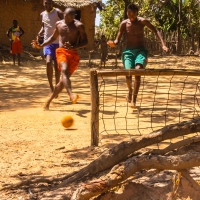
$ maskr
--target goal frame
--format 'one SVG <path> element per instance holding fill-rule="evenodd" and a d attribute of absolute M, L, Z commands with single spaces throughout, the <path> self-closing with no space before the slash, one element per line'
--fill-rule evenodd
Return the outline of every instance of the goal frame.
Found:
<path fill-rule="evenodd" d="M 176 76 L 200 76 L 200 71 L 198 70 L 194 70 L 174 69 L 133 69 L 129 70 L 123 69 L 107 70 L 103 70 L 91 69 L 90 72 L 90 81 L 91 101 L 91 120 L 90 124 L 91 132 L 91 146 L 98 146 L 99 142 L 99 92 L 98 81 L 98 77 L 107 77 L 126 76 Z"/>

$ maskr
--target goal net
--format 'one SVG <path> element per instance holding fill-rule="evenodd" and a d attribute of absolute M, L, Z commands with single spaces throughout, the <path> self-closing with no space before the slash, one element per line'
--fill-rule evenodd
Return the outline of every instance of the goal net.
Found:
<path fill-rule="evenodd" d="M 91 144 L 94 145 L 110 143 L 117 143 L 127 138 L 140 136 L 146 134 L 148 134 L 167 125 L 178 123 L 192 119 L 199 116 L 199 82 L 200 72 L 195 70 L 156 69 L 144 69 L 140 70 L 91 70 L 90 73 L 91 97 Z M 126 84 L 125 76 L 132 76 L 133 82 L 134 82 L 134 75 L 141 76 L 141 83 L 137 99 L 137 108 L 132 109 L 126 99 L 128 91 Z"/>

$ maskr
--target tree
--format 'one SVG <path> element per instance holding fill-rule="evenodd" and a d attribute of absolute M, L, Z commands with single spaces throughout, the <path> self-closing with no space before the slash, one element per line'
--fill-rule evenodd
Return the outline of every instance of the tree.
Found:
<path fill-rule="evenodd" d="M 186 5 L 186 10 L 185 14 L 187 19 L 188 19 L 189 23 L 188 22 L 189 28 L 189 36 L 191 36 L 191 47 L 194 51 L 194 37 L 195 35 L 199 35 L 200 31 L 200 26 L 199 21 L 200 15 L 199 11 L 200 9 L 200 5 L 198 0 L 187 0 L 183 3 Z"/>
<path fill-rule="evenodd" d="M 127 5 L 131 2 L 138 4 L 140 9 L 139 14 L 140 15 L 148 19 L 160 30 L 166 33 L 169 32 L 176 32 L 178 35 L 178 41 L 177 46 L 178 54 L 182 53 L 181 52 L 181 44 L 182 38 L 191 37 L 191 45 L 194 49 L 194 37 L 195 33 L 199 35 L 200 25 L 199 21 L 200 15 L 200 8 L 198 0 L 138 0 L 135 1 L 131 0 L 108 0 L 106 6 L 105 11 L 101 12 L 101 21 L 100 28 L 104 30 L 105 37 L 112 39 L 116 36 L 120 22 L 126 17 L 126 9 Z"/>
<path fill-rule="evenodd" d="M 107 38 L 111 38 L 110 39 L 115 37 L 121 20 L 122 20 L 124 11 L 124 2 L 121 0 L 108 0 L 106 6 L 105 10 L 102 12 L 101 13 L 101 18 L 100 29 L 103 29 L 105 34 Z"/>

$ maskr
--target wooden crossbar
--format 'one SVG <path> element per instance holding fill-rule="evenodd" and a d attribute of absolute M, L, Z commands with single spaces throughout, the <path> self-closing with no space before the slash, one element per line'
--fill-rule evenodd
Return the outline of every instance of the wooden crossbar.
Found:
<path fill-rule="evenodd" d="M 136 69 L 127 70 L 123 69 L 118 69 L 114 70 L 96 70 L 97 75 L 100 76 L 107 76 L 111 77 L 118 76 L 128 76 L 132 75 L 145 76 L 156 76 L 161 75 L 170 76 L 174 75 L 181 76 L 200 76 L 200 70 L 186 70 L 180 69 L 182 70 L 174 69 L 138 69 L 140 70 Z"/>

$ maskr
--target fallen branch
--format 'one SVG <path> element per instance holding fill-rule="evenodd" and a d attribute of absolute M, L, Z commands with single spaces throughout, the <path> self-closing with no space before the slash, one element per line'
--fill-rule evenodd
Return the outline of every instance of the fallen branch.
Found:
<path fill-rule="evenodd" d="M 169 152 L 184 146 L 187 146 L 193 143 L 198 142 L 200 141 L 200 136 L 196 136 L 191 138 L 190 138 L 182 140 L 183 141 L 179 141 L 175 143 L 170 144 L 169 146 L 163 149 L 154 149 L 144 153 L 144 155 L 150 155 L 148 154 L 157 155 L 164 155 Z"/>
<path fill-rule="evenodd" d="M 147 135 L 141 136 L 137 138 L 125 141 L 102 153 L 100 157 L 93 161 L 87 166 L 76 172 L 71 173 L 70 176 L 66 176 L 64 180 L 62 177 L 62 183 L 57 186 L 57 188 L 63 187 L 80 180 L 86 176 L 92 176 L 102 171 L 107 170 L 126 159 L 128 156 L 141 149 L 154 144 L 159 143 L 165 140 L 170 139 L 200 131 L 200 117 L 189 121 L 167 126 L 159 130 L 153 132 Z M 11 188 L 15 188 L 23 185 L 35 183 L 34 181 L 22 181 L 21 183 L 13 185 L 8 186 L 4 189 Z M 55 179 L 51 179 L 50 182 L 60 181 L 61 180 Z M 45 181 L 48 182 L 49 180 L 42 179 L 41 182 Z M 39 183 L 38 179 L 37 183 Z"/>
<path fill-rule="evenodd" d="M 109 173 L 109 174 L 102 178 L 83 185 L 72 194 L 71 200 L 86 200 L 103 193 L 114 187 L 116 187 L 118 184 L 142 169 L 147 169 L 170 170 L 177 170 L 182 172 L 187 175 L 185 171 L 186 168 L 189 168 L 193 167 L 198 166 L 200 165 L 200 161 L 199 152 L 197 152 L 191 151 L 186 154 L 177 156 L 158 156 L 160 155 L 152 156 L 148 156 L 144 155 L 142 156 L 129 158 L 128 160 L 115 166 Z M 195 189 L 200 189 L 200 186 L 196 187 Z"/>
<path fill-rule="evenodd" d="M 174 138 L 192 133 L 199 132 L 200 130 L 200 118 L 198 118 L 185 122 L 179 123 L 172 125 L 167 126 L 159 130 L 153 132 L 147 135 L 141 136 L 137 138 L 122 142 L 119 144 L 110 149 L 106 150 L 101 156 L 92 162 L 87 166 L 79 171 L 78 173 L 71 177 L 63 181 L 59 186 L 60 187 L 66 186 L 67 185 L 82 178 L 87 175 L 91 176 L 102 171 L 109 169 L 115 165 L 119 163 L 125 159 L 131 154 L 136 151 L 143 148 L 154 144 L 159 143 L 165 140 Z"/>
<path fill-rule="evenodd" d="M 191 183 L 193 187 L 196 191 L 200 191 L 200 187 L 198 183 L 191 177 L 188 171 L 189 170 L 184 169 L 182 170 L 178 170 L 180 171 L 182 176 L 183 176 Z"/>

